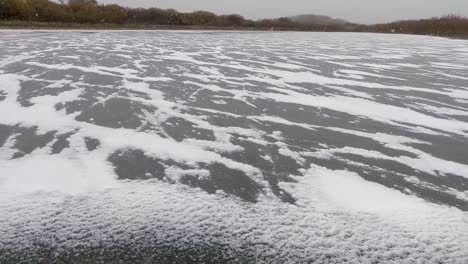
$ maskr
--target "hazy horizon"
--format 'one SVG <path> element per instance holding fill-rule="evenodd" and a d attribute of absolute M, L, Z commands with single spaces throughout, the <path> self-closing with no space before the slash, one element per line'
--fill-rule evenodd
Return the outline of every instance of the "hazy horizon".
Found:
<path fill-rule="evenodd" d="M 231 1 L 227 0 L 162 0 L 158 1 L 150 0 L 97 0 L 101 3 L 116 3 L 124 6 L 133 7 L 149 7 L 172 8 L 185 12 L 200 10 L 210 11 L 219 14 L 229 14 L 236 13 L 250 19 L 272 18 L 305 14 L 325 15 L 337 18 L 345 19 L 351 22 L 362 23 L 378 23 L 404 19 L 415 19 L 454 14 L 468 16 L 468 1 L 464 0 L 396 0 L 392 1 L 384 0 L 294 0 L 286 1 L 258 0 L 252 5 L 252 1 L 242 0 Z"/>

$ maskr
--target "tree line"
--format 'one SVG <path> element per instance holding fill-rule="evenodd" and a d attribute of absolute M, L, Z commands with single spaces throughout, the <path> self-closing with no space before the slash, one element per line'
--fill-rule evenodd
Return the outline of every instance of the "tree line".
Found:
<path fill-rule="evenodd" d="M 127 22 L 127 11 L 123 8 L 117 5 L 99 5 L 96 0 L 71 0 L 66 4 L 62 2 L 58 3 L 47 0 L 0 0 L 0 19 L 7 20 L 16 20 L 41 22 L 88 23 L 117 23 L 119 24 Z"/>
<path fill-rule="evenodd" d="M 393 22 L 391 23 L 368 26 L 365 30 L 373 32 L 383 32 L 411 34 L 442 36 L 449 36 L 468 37 L 468 18 L 455 15 L 446 15 L 448 16 L 417 20 L 406 20 Z"/>
<path fill-rule="evenodd" d="M 304 23 L 288 18 L 267 19 L 254 21 L 245 18 L 238 14 L 226 15 L 217 15 L 213 13 L 204 11 L 198 11 L 186 13 L 180 12 L 173 9 L 147 8 L 128 8 L 113 4 L 103 5 L 94 0 L 72 0 L 55 2 L 48 0 L 0 0 L 0 20 L 8 21 L 41 22 L 84 24 L 106 24 L 119 25 L 123 27 L 131 25 L 178 26 L 221 27 L 225 28 L 230 27 L 239 28 L 289 30 L 320 31 L 345 31 L 368 32 L 423 34 L 447 36 L 459 36 L 468 37 L 468 18 L 453 15 L 437 18 L 418 20 L 397 21 L 392 23 L 372 25 L 361 25 L 349 23 L 343 23 L 324 25 L 325 24 Z"/>
<path fill-rule="evenodd" d="M 120 6 L 116 4 L 104 5 L 100 4 L 95 0 L 70 0 L 66 3 L 61 0 L 59 3 L 47 0 L 0 0 L 0 20 L 39 22 L 74 23 L 103 24 L 123 24 L 183 26 L 231 27 L 236 27 L 259 28 L 316 30 L 327 31 L 341 31 L 345 28 L 341 25 L 307 25 L 295 22 L 288 18 L 268 19 L 255 21 L 246 19 L 242 16 L 237 14 L 225 15 L 217 15 L 213 13 L 204 11 L 198 11 L 186 13 L 179 12 L 173 9 L 147 8 L 128 8 Z"/>

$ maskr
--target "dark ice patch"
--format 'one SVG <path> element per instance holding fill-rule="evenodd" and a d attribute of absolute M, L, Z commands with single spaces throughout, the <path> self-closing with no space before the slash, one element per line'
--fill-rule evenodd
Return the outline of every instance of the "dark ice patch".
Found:
<path fill-rule="evenodd" d="M 200 169 L 205 169 L 209 171 L 211 176 L 206 178 L 202 178 L 195 175 L 186 175 L 182 176 L 180 182 L 193 187 L 198 187 L 210 193 L 214 193 L 218 190 L 222 190 L 227 193 L 237 196 L 249 202 L 256 202 L 257 197 L 261 190 L 261 186 L 251 179 L 241 171 L 229 168 L 222 164 L 216 163 L 214 164 L 200 164 Z M 145 180 L 152 179 L 165 180 L 174 183 L 172 180 L 167 178 L 165 170 L 169 167 L 174 166 L 184 170 L 194 168 L 171 160 L 164 160 L 149 156 L 141 150 L 135 149 L 123 149 L 117 151 L 111 155 L 108 159 L 114 166 L 115 172 L 120 180 Z"/>
<path fill-rule="evenodd" d="M 463 122 L 468 123 L 468 116 L 456 115 L 450 115 L 450 117 L 456 120 Z M 468 134 L 468 130 L 463 130 L 464 133 Z"/>
<path fill-rule="evenodd" d="M 418 149 L 434 156 L 445 160 L 452 161 L 463 164 L 468 165 L 468 140 L 464 137 L 451 137 L 427 135 L 420 135 L 420 137 L 432 143 L 430 144 L 412 144 L 412 146 Z"/>
<path fill-rule="evenodd" d="M 162 126 L 165 132 L 171 137 L 180 142 L 185 139 L 194 139 L 214 141 L 215 137 L 213 131 L 197 127 L 195 124 L 181 118 L 172 117 L 167 119 Z"/>
<path fill-rule="evenodd" d="M 246 117 L 239 117 L 213 113 L 209 113 L 199 110 L 199 111 L 195 113 L 199 113 L 208 116 L 206 120 L 211 124 L 215 126 L 222 127 L 236 127 L 245 128 L 249 128 L 255 123 L 251 121 Z"/>
<path fill-rule="evenodd" d="M 32 153 L 36 149 L 45 147 L 49 143 L 54 139 L 55 131 L 48 132 L 44 134 L 37 134 L 37 127 L 28 128 L 20 127 L 16 127 L 14 131 L 15 134 L 19 134 L 15 138 L 15 143 L 13 147 L 19 151 L 13 155 L 13 159 L 22 157 L 25 155 Z"/>
<path fill-rule="evenodd" d="M 14 130 L 14 128 L 13 127 L 1 124 L 0 125 L 0 147 L 2 147 L 5 143 L 7 139 L 11 136 Z"/>
<path fill-rule="evenodd" d="M 57 103 L 54 108 L 58 111 L 65 109 L 66 114 L 71 114 L 76 112 L 80 112 L 91 107 L 93 105 L 99 100 L 95 99 L 87 100 L 85 99 L 78 99 L 80 100 L 75 100 L 70 102 L 62 103 Z"/>
<path fill-rule="evenodd" d="M 55 142 L 52 146 L 52 154 L 57 154 L 62 152 L 65 148 L 69 148 L 70 144 L 68 138 L 74 134 L 76 132 L 69 132 L 71 133 L 67 133 L 60 135 L 56 136 L 56 140 Z"/>
<path fill-rule="evenodd" d="M 87 87 L 80 95 L 78 99 L 71 101 L 63 103 L 58 103 L 54 106 L 57 111 L 65 109 L 66 114 L 70 114 L 78 112 L 82 112 L 89 109 L 99 102 L 99 98 L 115 94 L 115 89 L 96 87 Z"/>
<path fill-rule="evenodd" d="M 406 156 L 412 158 L 416 158 L 419 156 L 414 153 L 398 149 L 389 148 L 380 142 L 366 137 L 362 137 L 357 135 L 328 130 L 326 129 L 319 129 L 313 133 L 316 138 L 317 142 L 323 143 L 335 148 L 339 148 L 350 147 L 375 151 L 387 156 L 394 157 Z"/>
<path fill-rule="evenodd" d="M 333 127 L 370 133 L 383 133 L 404 136 L 414 138 L 418 138 L 418 134 L 408 132 L 405 128 L 377 121 L 367 118 L 353 115 L 329 109 L 303 105 L 277 102 L 270 100 L 257 99 L 254 103 L 270 116 L 278 116 L 288 121 L 300 124 L 308 124 L 312 126 Z M 270 122 L 259 122 L 270 124 L 273 126 L 286 126 L 290 130 L 303 131 L 295 134 L 292 138 L 301 143 L 296 145 L 302 146 L 306 138 L 316 137 L 313 141 L 324 144 L 342 146 L 349 146 L 358 140 L 361 143 L 377 147 L 393 156 L 403 154 L 410 156 L 414 154 L 399 150 L 394 150 L 380 146 L 378 142 L 354 135 L 326 129 L 319 129 L 315 131 L 292 125 L 287 126 Z M 340 143 L 335 145 L 335 141 Z M 415 126 L 410 124 L 405 125 Z"/>
<path fill-rule="evenodd" d="M 345 160 L 352 161 L 367 165 L 376 168 L 381 168 L 386 171 L 390 171 L 393 173 L 397 173 L 405 175 L 415 175 L 419 171 L 404 164 L 392 160 L 377 158 L 361 156 L 360 155 L 344 153 L 337 153 L 333 155 L 338 158 L 341 158 Z"/>
<path fill-rule="evenodd" d="M 196 90 L 195 88 L 189 88 L 186 84 L 182 84 L 178 82 L 149 82 L 150 85 L 150 89 L 161 91 L 164 95 L 165 99 L 173 101 L 182 101 L 186 102 L 189 101 L 191 96 Z M 149 76 L 159 75 L 162 74 L 158 71 L 149 74 Z"/>
<path fill-rule="evenodd" d="M 16 152 L 12 155 L 11 159 L 18 159 L 24 157 L 26 154 L 22 152 Z"/>
<path fill-rule="evenodd" d="M 109 161 L 114 165 L 116 174 L 117 174 L 119 179 L 124 180 L 136 180 L 149 179 L 154 178 L 162 180 L 165 176 L 165 167 L 163 161 L 159 159 L 151 157 L 145 154 L 142 150 L 134 149 L 123 149 L 125 150 L 120 150 L 114 153 L 109 157 Z"/>
<path fill-rule="evenodd" d="M 86 147 L 88 151 L 93 151 L 97 149 L 100 145 L 101 144 L 99 140 L 94 138 L 86 137 L 84 139 Z"/>
<path fill-rule="evenodd" d="M 40 72 L 40 78 L 42 79 L 54 81 L 59 81 L 64 79 L 64 76 L 68 76 L 73 78 L 73 77 L 77 79 L 76 77 L 79 76 L 77 77 L 81 76 L 77 74 L 76 73 L 77 70 L 73 69 L 64 69 L 60 70 L 51 70 L 43 72 Z"/>
<path fill-rule="evenodd" d="M 261 186 L 254 181 L 243 172 L 235 169 L 231 169 L 219 163 L 210 164 L 204 165 L 201 167 L 210 170 L 210 178 L 200 178 L 188 175 L 184 176 L 180 181 L 193 187 L 198 187 L 210 193 L 214 193 L 218 190 L 221 190 L 229 194 L 235 195 L 248 202 L 257 202 L 257 197 L 261 191 Z"/>
<path fill-rule="evenodd" d="M 6 99 L 7 95 L 4 91 L 0 91 L 0 102 Z"/>
<path fill-rule="evenodd" d="M 122 128 L 135 129 L 141 126 L 145 120 L 143 116 L 145 110 L 151 113 L 155 113 L 156 107 L 147 106 L 129 99 L 121 98 L 111 98 L 102 103 L 97 103 L 82 112 L 76 118 L 77 121 L 87 122 L 101 126 L 113 128 Z"/>
<path fill-rule="evenodd" d="M 219 93 L 214 93 L 211 91 L 201 89 L 203 88 L 198 88 L 201 90 L 195 94 L 193 100 L 189 102 L 189 105 L 193 107 L 208 108 L 215 110 L 226 112 L 239 115 L 261 115 L 262 111 L 258 108 L 253 105 L 253 99 L 249 98 L 244 98 L 245 101 L 239 100 L 233 98 L 232 94 L 223 92 Z M 225 96 L 220 98 L 228 104 L 221 105 L 213 103 L 213 99 L 217 99 L 217 96 Z M 250 103 L 246 103 L 246 101 Z"/>
<path fill-rule="evenodd" d="M 116 72 L 114 72 L 106 74 L 105 75 L 105 71 L 102 71 L 104 74 L 93 73 L 89 72 L 81 72 L 83 71 L 73 69 L 74 73 L 74 76 L 79 76 L 80 80 L 85 83 L 103 85 L 101 86 L 107 85 L 111 86 L 116 87 L 120 86 L 122 79 L 122 77 Z M 92 63 L 96 63 L 94 60 Z M 86 65 L 82 65 L 85 66 L 86 68 Z"/>
<path fill-rule="evenodd" d="M 274 194 L 284 202 L 294 203 L 295 199 L 286 191 L 279 187 L 279 182 L 290 182 L 291 180 L 290 175 L 298 175 L 300 174 L 299 170 L 304 166 L 297 163 L 293 158 L 280 154 L 278 146 L 274 145 L 275 144 L 263 145 L 258 144 L 239 138 L 231 138 L 231 143 L 238 145 L 244 148 L 244 151 L 225 154 L 226 157 L 242 163 L 248 164 L 260 169 Z M 269 159 L 265 159 L 264 157 L 269 157 Z"/>
<path fill-rule="evenodd" d="M 45 88 L 52 83 L 51 82 L 37 81 L 25 81 L 21 82 L 21 88 L 18 93 L 17 101 L 19 102 L 21 106 L 25 107 L 29 107 L 34 104 L 30 100 L 36 97 L 48 95 L 52 96 L 56 96 L 66 91 L 72 90 L 73 88 L 66 85 L 60 88 Z"/>
<path fill-rule="evenodd" d="M 405 156 L 416 158 L 416 154 L 406 151 L 387 147 L 380 142 L 369 138 L 352 134 L 321 128 L 310 129 L 302 127 L 298 125 L 288 125 L 275 123 L 266 121 L 257 124 L 256 127 L 271 134 L 276 131 L 280 131 L 281 135 L 284 139 L 284 143 L 288 144 L 290 148 L 300 147 L 302 151 L 309 151 L 315 148 L 319 148 L 319 144 L 325 144 L 333 148 L 338 148 L 351 147 L 376 151 L 388 156 L 394 157 Z M 273 143 L 279 140 L 274 137 L 270 136 L 265 136 L 266 140 Z M 362 131 L 368 133 L 373 133 L 370 131 Z M 360 128 L 357 132 L 361 131 Z"/>
<path fill-rule="evenodd" d="M 28 107 L 34 105 L 29 100 L 44 93 L 44 87 L 50 84 L 49 82 L 41 81 L 37 81 L 31 80 L 33 81 L 25 81 L 21 82 L 20 87 L 21 87 L 18 93 L 17 101 L 24 107 Z"/>

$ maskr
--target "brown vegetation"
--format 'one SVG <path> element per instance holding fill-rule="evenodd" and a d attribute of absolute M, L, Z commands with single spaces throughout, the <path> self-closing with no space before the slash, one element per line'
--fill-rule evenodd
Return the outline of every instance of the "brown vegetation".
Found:
<path fill-rule="evenodd" d="M 386 33 L 393 33 L 416 34 L 440 36 L 468 37 L 468 18 L 453 15 L 449 15 L 444 17 L 427 19 L 398 21 L 386 24 L 380 24 L 371 26 L 367 28 L 368 31 Z"/>
<path fill-rule="evenodd" d="M 45 27 L 49 25 L 57 27 L 88 27 L 92 25 L 97 28 L 107 27 L 112 28 L 122 27 L 129 28 L 163 28 L 168 27 L 193 28 L 197 29 L 204 28 L 213 29 L 218 28 L 227 29 L 231 28 L 238 29 L 287 30 L 367 32 L 420 34 L 444 36 L 468 37 L 468 18 L 456 16 L 448 16 L 430 19 L 399 21 L 387 24 L 367 25 L 359 25 L 323 16 L 306 15 L 288 18 L 268 19 L 253 21 L 236 14 L 228 15 L 218 15 L 204 11 L 199 11 L 188 13 L 182 13 L 172 9 L 146 8 L 126 8 L 115 4 L 107 5 L 99 5 L 96 0 L 70 0 L 65 4 L 63 0 L 59 3 L 47 0 L 0 0 L 0 26 L 12 27 L 17 26 L 24 27 L 28 25 L 33 26 Z"/>
<path fill-rule="evenodd" d="M 255 21 L 246 19 L 240 15 L 235 14 L 229 15 L 218 15 L 204 11 L 199 11 L 188 13 L 182 13 L 172 9 L 146 8 L 125 8 L 118 5 L 99 5 L 96 0 L 69 0 L 67 4 L 63 3 L 58 3 L 47 0 L 0 0 L 0 20 L 9 21 L 27 21 L 34 25 L 38 22 L 61 23 L 68 24 L 72 23 L 93 24 L 119 24 L 131 27 L 134 25 L 144 25 L 149 26 L 153 25 L 164 26 L 191 26 L 249 28 L 255 29 L 255 28 L 279 30 L 301 30 L 324 31 L 347 31 L 352 28 L 347 24 L 339 25 L 305 24 L 293 21 L 289 18 L 284 18 Z"/>

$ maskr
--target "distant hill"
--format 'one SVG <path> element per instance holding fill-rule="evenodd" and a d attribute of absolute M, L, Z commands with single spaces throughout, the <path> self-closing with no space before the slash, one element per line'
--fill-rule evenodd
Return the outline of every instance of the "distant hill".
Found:
<path fill-rule="evenodd" d="M 289 17 L 292 21 L 298 23 L 306 25 L 342 25 L 349 24 L 351 23 L 347 21 L 342 19 L 333 18 L 328 16 L 321 15 L 307 14 L 303 14 L 305 15 L 301 15 Z"/>

